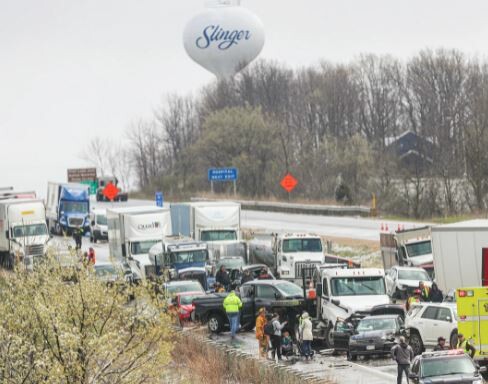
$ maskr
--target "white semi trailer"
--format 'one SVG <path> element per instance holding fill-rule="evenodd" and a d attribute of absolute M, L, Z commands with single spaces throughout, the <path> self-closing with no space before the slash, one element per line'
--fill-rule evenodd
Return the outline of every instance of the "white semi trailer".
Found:
<path fill-rule="evenodd" d="M 435 280 L 441 290 L 446 293 L 450 290 L 462 287 L 476 287 L 484 285 L 488 285 L 488 220 L 484 219 L 479 219 L 443 225 L 433 226 L 431 230 L 434 260 Z"/>
<path fill-rule="evenodd" d="M 206 242 L 209 246 L 210 258 L 213 263 L 223 256 L 246 256 L 246 251 L 245 247 L 241 241 L 241 207 L 239 203 L 223 201 L 217 202 L 199 202 L 177 203 L 170 204 L 173 234 L 183 235 L 193 238 L 194 240 Z"/>
<path fill-rule="evenodd" d="M 170 209 L 151 206 L 143 206 L 141 207 L 131 207 L 107 209 L 107 217 L 109 248 L 111 257 L 119 260 L 126 259 L 131 266 L 139 275 L 142 280 L 155 274 L 155 264 L 150 260 L 149 253 L 151 247 L 157 243 L 162 241 L 165 236 L 172 235 Z"/>
<path fill-rule="evenodd" d="M 35 259 L 45 255 L 48 242 L 50 239 L 47 228 L 46 221 L 46 213 L 44 204 L 42 200 L 32 199 L 16 199 L 10 199 L 0 200 L 0 263 L 7 268 L 12 268 L 15 262 L 22 262 L 29 268 L 33 267 Z"/>

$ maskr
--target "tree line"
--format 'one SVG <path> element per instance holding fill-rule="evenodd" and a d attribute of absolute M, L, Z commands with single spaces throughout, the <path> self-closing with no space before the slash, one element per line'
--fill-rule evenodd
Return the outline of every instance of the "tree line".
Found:
<path fill-rule="evenodd" d="M 300 181 L 292 197 L 314 200 L 336 200 L 342 203 L 367 203 L 375 193 L 381 210 L 391 213 L 417 217 L 454 214 L 470 211 L 481 212 L 485 210 L 488 191 L 488 101 L 488 62 L 468 57 L 457 50 L 424 50 L 405 62 L 389 56 L 364 55 L 346 65 L 324 62 L 316 66 L 294 69 L 273 61 L 258 61 L 231 80 L 216 81 L 200 90 L 196 95 L 169 95 L 149 121 L 139 121 L 128 128 L 122 150 L 126 166 L 118 165 L 126 177 L 131 172 L 139 190 L 151 192 L 158 188 L 170 195 L 183 196 L 208 189 L 207 168 L 234 166 L 239 168 L 238 191 L 242 196 L 285 199 L 288 195 L 280 188 L 279 181 L 289 171 Z M 407 131 L 413 132 L 421 139 L 415 149 L 414 161 L 407 166 L 390 147 L 392 139 Z M 223 184 L 218 187 L 225 192 L 228 185 Z"/>

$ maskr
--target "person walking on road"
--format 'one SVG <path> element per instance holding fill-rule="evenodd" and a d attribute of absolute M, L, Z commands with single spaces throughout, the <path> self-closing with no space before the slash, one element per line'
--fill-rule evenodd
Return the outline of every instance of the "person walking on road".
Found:
<path fill-rule="evenodd" d="M 223 305 L 229 320 L 231 333 L 231 338 L 234 339 L 239 327 L 240 317 L 240 310 L 242 307 L 242 303 L 239 297 L 237 296 L 235 291 L 231 291 L 224 300 Z"/>
<path fill-rule="evenodd" d="M 223 265 L 222 265 L 218 272 L 216 273 L 215 277 L 217 282 L 221 284 L 225 289 L 227 291 L 229 290 L 230 282 L 230 278 L 228 273 Z"/>
<path fill-rule="evenodd" d="M 433 351 L 442 351 L 450 349 L 445 345 L 446 341 L 447 340 L 443 337 L 441 336 L 437 338 L 438 342 L 436 346 L 434 347 Z"/>
<path fill-rule="evenodd" d="M 458 349 L 462 349 L 466 354 L 469 354 L 472 359 L 473 359 L 476 352 L 476 348 L 468 342 L 468 341 L 464 336 L 463 334 L 458 334 L 458 342 L 457 347 Z"/>
<path fill-rule="evenodd" d="M 271 335 L 272 353 L 272 357 L 274 361 L 277 356 L 278 361 L 282 361 L 281 350 L 281 335 L 282 329 L 287 325 L 287 321 L 280 323 L 280 317 L 278 313 L 275 313 L 273 316 L 272 322 L 275 334 Z"/>
<path fill-rule="evenodd" d="M 96 261 L 95 255 L 95 251 L 94 248 L 90 247 L 88 251 L 87 258 L 87 262 L 90 264 L 95 265 Z"/>
<path fill-rule="evenodd" d="M 435 282 L 432 284 L 430 296 L 432 302 L 440 303 L 443 302 L 443 298 L 444 299 L 442 291 L 438 288 L 437 284 Z"/>
<path fill-rule="evenodd" d="M 82 246 L 82 242 L 83 230 L 82 228 L 78 228 L 73 231 L 73 235 L 72 235 L 75 242 L 75 248 L 76 250 L 80 250 Z"/>
<path fill-rule="evenodd" d="M 260 358 L 266 358 L 268 343 L 268 339 L 264 332 L 264 328 L 267 322 L 266 316 L 266 312 L 264 307 L 259 309 L 259 313 L 256 319 L 255 331 L 256 337 L 258 341 L 259 355 Z"/>
<path fill-rule="evenodd" d="M 397 362 L 397 384 L 402 384 L 403 372 L 407 378 L 407 383 L 409 383 L 409 379 L 408 377 L 410 369 L 410 365 L 414 357 L 414 353 L 412 348 L 406 342 L 404 336 L 400 336 L 400 343 L 394 346 L 391 350 L 391 355 L 393 359 Z"/>
<path fill-rule="evenodd" d="M 312 325 L 308 312 L 304 312 L 302 315 L 302 319 L 301 323 L 299 327 L 299 332 L 301 337 L 302 343 L 302 352 L 306 359 L 307 360 L 312 359 L 311 344 L 313 340 Z"/>

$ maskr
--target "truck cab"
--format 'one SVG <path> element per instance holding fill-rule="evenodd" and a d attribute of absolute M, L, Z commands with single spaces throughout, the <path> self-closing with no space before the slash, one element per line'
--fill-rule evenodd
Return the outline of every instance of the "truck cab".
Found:
<path fill-rule="evenodd" d="M 380 233 L 380 239 L 381 253 L 383 261 L 384 269 L 387 270 L 396 265 L 405 266 L 422 267 L 433 264 L 433 257 L 431 235 L 431 231 L 430 227 L 422 227 L 411 229 L 398 231 L 391 233 Z"/>
<path fill-rule="evenodd" d="M 47 250 L 47 245 L 50 238 L 46 224 L 45 208 L 42 200 L 12 199 L 0 201 L 0 249 L 1 263 L 8 268 L 12 267 L 15 258 L 22 260 L 27 268 L 31 269 L 34 265 L 36 259 L 45 255 Z"/>
<path fill-rule="evenodd" d="M 368 268 L 363 269 L 331 268 L 321 268 L 321 266 L 317 266 L 315 277 L 315 284 L 317 288 L 317 307 L 316 312 L 317 316 L 314 329 L 315 337 L 324 340 L 330 347 L 332 344 L 331 336 L 335 326 L 337 319 L 347 320 L 353 324 L 363 317 L 369 314 L 375 306 L 389 304 L 390 300 L 386 292 L 384 271 L 382 269 Z"/>
<path fill-rule="evenodd" d="M 276 272 L 282 280 L 289 280 L 302 286 L 303 274 L 308 281 L 313 277 L 313 268 L 318 265 L 323 264 L 325 260 L 321 239 L 318 235 L 304 234 L 286 234 L 282 235 L 275 235 L 274 243 L 273 247 L 275 256 Z"/>
<path fill-rule="evenodd" d="M 206 243 L 194 240 L 190 238 L 178 236 L 168 236 L 163 239 L 163 241 L 159 242 L 152 247 L 149 252 L 149 259 L 163 274 L 167 274 L 170 279 L 177 279 L 179 271 L 191 268 L 204 268 L 208 266 L 207 264 L 209 259 L 208 248 Z"/>

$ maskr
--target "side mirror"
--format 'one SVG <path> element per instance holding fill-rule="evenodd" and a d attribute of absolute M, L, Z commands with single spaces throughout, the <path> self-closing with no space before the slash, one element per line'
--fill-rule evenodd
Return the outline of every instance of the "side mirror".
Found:
<path fill-rule="evenodd" d="M 275 299 L 277 299 L 277 300 L 281 298 L 281 295 L 279 293 L 275 292 L 274 297 L 275 295 Z"/>
<path fill-rule="evenodd" d="M 452 320 L 450 316 L 447 316 L 446 319 L 447 322 L 452 322 Z"/>
<path fill-rule="evenodd" d="M 91 226 L 95 226 L 95 222 L 93 219 L 91 222 Z"/>
<path fill-rule="evenodd" d="M 479 368 L 479 372 L 481 373 L 485 373 L 488 372 L 488 367 L 486 366 L 481 366 L 483 367 Z"/>
<path fill-rule="evenodd" d="M 332 304 L 333 304 L 337 306 L 341 305 L 340 304 L 340 301 L 336 299 L 333 299 L 331 300 Z"/>

